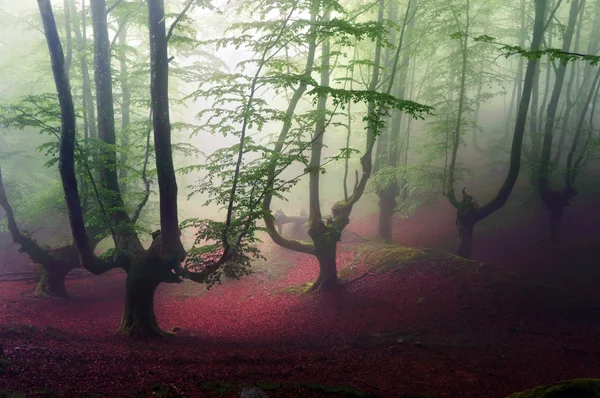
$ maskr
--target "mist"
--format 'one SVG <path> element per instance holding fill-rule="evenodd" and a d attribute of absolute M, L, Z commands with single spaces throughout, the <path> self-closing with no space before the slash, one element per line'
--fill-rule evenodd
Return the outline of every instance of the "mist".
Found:
<path fill-rule="evenodd" d="M 343 0 L 76 0 L 24 2 L 0 1 L 0 397 L 112 397 L 123 396 L 204 397 L 523 397 L 596 397 L 600 388 L 598 322 L 600 266 L 600 147 L 598 97 L 600 86 L 600 1 L 572 0 Z"/>

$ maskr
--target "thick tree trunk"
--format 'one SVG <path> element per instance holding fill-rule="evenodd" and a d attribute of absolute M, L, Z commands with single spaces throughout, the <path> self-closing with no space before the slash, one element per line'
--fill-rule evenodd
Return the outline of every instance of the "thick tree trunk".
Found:
<path fill-rule="evenodd" d="M 141 337 L 160 337 L 168 334 L 159 328 L 154 310 L 154 295 L 158 284 L 153 280 L 146 278 L 142 275 L 134 275 L 130 272 L 127 278 L 125 305 L 121 321 L 118 332 L 132 336 Z"/>
<path fill-rule="evenodd" d="M 473 235 L 475 223 L 471 221 L 458 218 L 456 222 L 458 229 L 457 255 L 466 258 L 470 258 L 472 251 Z"/>
<path fill-rule="evenodd" d="M 118 329 L 119 333 L 137 337 L 160 337 L 168 334 L 159 328 L 154 310 L 154 296 L 157 288 L 161 281 L 157 272 L 160 268 L 157 252 L 152 257 L 148 251 L 133 263 L 127 275 L 125 304 L 120 325 Z"/>
<path fill-rule="evenodd" d="M 159 284 L 163 282 L 170 283 L 181 283 L 182 279 L 173 272 L 174 266 L 170 261 L 163 261 L 161 255 L 164 235 L 159 232 L 153 234 L 154 239 L 150 248 L 143 253 L 133 261 L 127 274 L 125 306 L 118 332 L 128 335 L 139 337 L 158 337 L 170 335 L 174 333 L 164 331 L 159 328 L 154 311 L 154 295 Z M 185 260 L 185 250 L 180 246 L 180 261 Z"/>
<path fill-rule="evenodd" d="M 378 237 L 386 243 L 393 243 L 392 234 L 392 229 L 394 212 L 396 205 L 397 186 L 393 186 L 378 193 L 379 199 L 379 222 Z"/>
<path fill-rule="evenodd" d="M 71 268 L 66 269 L 58 264 L 54 263 L 47 265 L 39 265 L 39 271 L 40 279 L 36 287 L 34 294 L 34 296 L 41 297 L 69 298 L 69 296 L 66 290 L 65 281 L 67 273 L 69 272 Z"/>
<path fill-rule="evenodd" d="M 315 245 L 315 254 L 319 263 L 319 275 L 317 279 L 308 290 L 309 293 L 312 293 L 324 290 L 330 290 L 338 286 L 336 255 L 337 255 L 337 240 L 328 235 L 321 235 L 313 238 Z"/>

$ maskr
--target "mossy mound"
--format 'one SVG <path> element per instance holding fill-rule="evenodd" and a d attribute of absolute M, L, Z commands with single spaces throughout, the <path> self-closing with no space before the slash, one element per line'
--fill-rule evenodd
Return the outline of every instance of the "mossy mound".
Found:
<path fill-rule="evenodd" d="M 399 272 L 417 266 L 421 269 L 429 269 L 437 271 L 449 276 L 470 275 L 480 273 L 484 267 L 483 263 L 467 259 L 448 253 L 441 252 L 433 249 L 412 247 L 375 243 L 370 243 L 360 246 L 356 251 L 356 256 L 355 261 L 365 263 L 368 267 L 368 271 L 381 273 L 390 271 Z"/>
<path fill-rule="evenodd" d="M 350 281 L 359 276 L 361 272 L 380 273 L 392 272 L 397 273 L 407 272 L 416 269 L 422 272 L 434 271 L 469 288 L 463 291 L 477 294 L 478 300 L 488 299 L 496 303 L 500 301 L 506 304 L 510 303 L 521 310 L 529 308 L 533 311 L 544 309 L 571 313 L 596 311 L 597 304 L 573 292 L 521 276 L 501 266 L 487 264 L 432 249 L 400 246 L 371 242 L 357 248 L 352 263 L 339 270 L 340 280 Z M 476 280 L 484 290 L 473 291 L 470 286 Z"/>
<path fill-rule="evenodd" d="M 532 389 L 512 394 L 506 398 L 600 398 L 600 379 L 587 379 L 583 378 L 579 379 L 568 380 L 544 386 L 537 387 Z"/>

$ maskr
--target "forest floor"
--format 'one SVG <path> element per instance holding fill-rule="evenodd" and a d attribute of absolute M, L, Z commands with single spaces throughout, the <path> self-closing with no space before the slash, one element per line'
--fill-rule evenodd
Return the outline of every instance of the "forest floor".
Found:
<path fill-rule="evenodd" d="M 163 341 L 135 341 L 115 335 L 122 309 L 124 293 L 124 274 L 117 272 L 67 282 L 72 300 L 46 300 L 30 297 L 35 285 L 20 282 L 0 284 L 0 343 L 6 355 L 0 359 L 0 396 L 107 397 L 169 397 L 238 396 L 241 388 L 257 385 L 271 397 L 371 396 L 504 397 L 513 392 L 569 378 L 600 377 L 600 293 L 596 286 L 600 276 L 596 245 L 583 245 L 574 251 L 558 251 L 550 246 L 519 245 L 525 238 L 513 231 L 511 241 L 495 242 L 494 234 L 506 234 L 496 219 L 495 228 L 483 226 L 477 235 L 475 259 L 487 261 L 487 265 L 434 251 L 382 246 L 356 237 L 373 235 L 373 216 L 354 219 L 339 252 L 340 273 L 348 284 L 334 292 L 309 296 L 298 294 L 301 286 L 317 277 L 318 268 L 315 259 L 265 243 L 264 254 L 269 260 L 256 265 L 254 275 L 209 289 L 188 282 L 178 285 L 160 285 L 155 305 L 160 325 L 165 329 L 180 328 L 177 337 Z M 396 223 L 396 237 L 399 244 L 443 249 L 454 240 L 453 217 L 441 211 L 420 214 Z M 517 229 L 533 236 L 539 231 L 531 226 Z M 517 256 L 523 261 L 506 263 Z M 506 247 L 513 247 L 510 257 Z"/>

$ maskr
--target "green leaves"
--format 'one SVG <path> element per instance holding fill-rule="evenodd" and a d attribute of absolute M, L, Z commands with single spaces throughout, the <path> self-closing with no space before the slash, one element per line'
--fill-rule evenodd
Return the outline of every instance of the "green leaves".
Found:
<path fill-rule="evenodd" d="M 597 66 L 600 62 L 600 56 L 590 54 L 586 54 L 571 52 L 566 52 L 556 48 L 548 48 L 537 51 L 531 51 L 519 46 L 500 43 L 496 42 L 496 38 L 486 35 L 483 35 L 471 38 L 476 42 L 486 43 L 498 45 L 505 58 L 508 58 L 515 55 L 519 55 L 529 59 L 539 59 L 546 55 L 548 56 L 550 61 L 558 60 L 565 65 L 570 62 L 579 61 L 588 62 L 592 65 Z M 455 35 L 462 35 L 459 33 L 450 36 L 454 39 L 461 37 L 462 36 L 455 37 Z"/>

